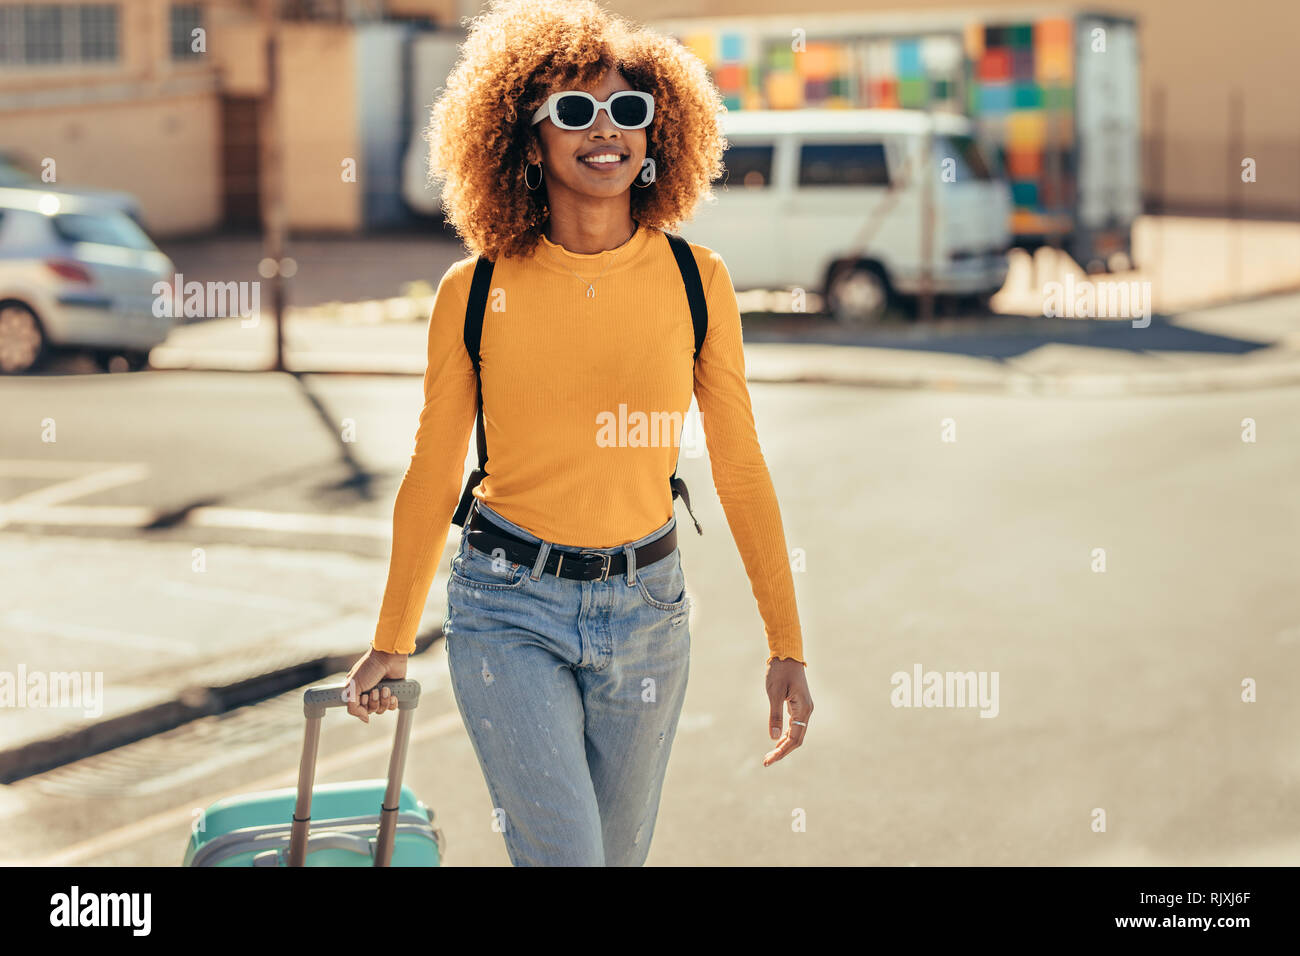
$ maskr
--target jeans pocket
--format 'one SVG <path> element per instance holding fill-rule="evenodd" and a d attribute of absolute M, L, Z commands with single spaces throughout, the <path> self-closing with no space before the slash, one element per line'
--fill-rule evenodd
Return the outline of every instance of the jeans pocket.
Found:
<path fill-rule="evenodd" d="M 636 586 L 643 600 L 652 607 L 666 611 L 678 611 L 685 607 L 688 599 L 685 590 L 685 578 L 680 559 L 680 551 L 674 550 L 671 554 L 643 568 L 636 568 Z"/>
<path fill-rule="evenodd" d="M 514 590 L 523 586 L 531 571 L 529 566 L 512 562 L 501 554 L 495 555 L 483 552 L 464 542 L 451 563 L 450 584 L 482 590 Z"/>

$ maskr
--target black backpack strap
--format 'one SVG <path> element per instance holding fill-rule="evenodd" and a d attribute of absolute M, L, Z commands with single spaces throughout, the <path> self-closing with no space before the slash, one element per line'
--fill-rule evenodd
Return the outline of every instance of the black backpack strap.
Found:
<path fill-rule="evenodd" d="M 693 360 L 697 361 L 707 333 L 708 323 L 707 301 L 696 262 L 688 242 L 679 235 L 665 233 L 677 263 L 685 288 L 689 304 L 693 326 L 695 347 Z M 673 500 L 680 496 L 685 503 L 698 534 L 702 534 L 702 529 L 691 508 L 689 492 L 683 479 L 677 476 L 677 464 L 670 479 Z"/>
<path fill-rule="evenodd" d="M 477 260 L 465 311 L 463 336 L 466 349 L 475 371 L 476 381 L 476 429 L 477 465 L 467 480 L 460 500 L 452 519 L 452 524 L 463 527 L 474 500 L 473 489 L 486 477 L 485 464 L 487 458 L 480 367 L 480 350 L 484 318 L 494 266 L 493 262 L 481 256 Z"/>

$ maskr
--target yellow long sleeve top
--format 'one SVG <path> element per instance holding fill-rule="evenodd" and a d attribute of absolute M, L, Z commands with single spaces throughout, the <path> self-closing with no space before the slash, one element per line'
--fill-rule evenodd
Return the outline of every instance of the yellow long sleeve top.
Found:
<path fill-rule="evenodd" d="M 756 432 L 746 380 L 738 304 L 728 271 L 717 252 L 691 244 L 708 303 L 708 332 L 692 371 L 694 339 L 685 287 L 665 235 L 641 226 L 623 246 L 594 254 L 575 254 L 543 237 L 530 257 L 504 257 L 495 264 L 480 348 L 488 476 L 473 491 L 476 498 L 541 539 L 580 547 L 611 548 L 646 536 L 674 514 L 670 483 L 679 448 L 658 440 L 609 442 L 608 423 L 621 412 L 686 416 L 694 391 L 718 495 L 752 586 L 771 657 L 804 661 L 792 573 L 778 503 Z M 476 416 L 476 375 L 463 341 L 463 322 L 475 261 L 472 255 L 450 266 L 439 284 L 428 330 L 428 362 L 414 451 L 396 496 L 388 578 L 372 647 L 409 654 L 461 490 L 462 465 Z M 596 297 L 586 295 L 588 280 L 594 280 Z"/>

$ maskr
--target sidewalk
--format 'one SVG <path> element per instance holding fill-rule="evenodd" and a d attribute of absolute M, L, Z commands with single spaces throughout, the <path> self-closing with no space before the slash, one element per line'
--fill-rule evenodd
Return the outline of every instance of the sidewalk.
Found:
<path fill-rule="evenodd" d="M 1270 387 L 1300 383 L 1300 293 L 1151 318 L 1148 328 L 1135 328 L 1129 319 L 1102 320 L 1007 316 L 940 320 L 927 326 L 893 325 L 862 331 L 844 329 L 819 316 L 745 316 L 747 376 L 754 383 L 831 383 L 875 387 L 927 388 L 1053 395 L 1105 395 Z M 291 313 L 286 320 L 286 362 L 295 372 L 422 375 L 426 364 L 426 321 L 386 321 L 375 311 L 370 319 L 328 319 L 311 312 Z M 222 319 L 181 327 L 150 358 L 158 369 L 260 370 L 269 367 L 273 353 L 273 325 L 267 321 L 245 329 L 239 319 Z"/>
<path fill-rule="evenodd" d="M 349 668 L 369 643 L 382 595 L 374 592 L 374 582 L 382 582 L 386 561 L 341 553 L 216 544 L 205 547 L 203 572 L 195 569 L 191 543 L 49 536 L 6 531 L 0 551 L 0 567 L 12 593 L 25 595 L 21 608 L 0 612 L 0 631 L 5 633 L 0 680 L 10 680 L 18 699 L 0 709 L 0 784 L 178 726 L 188 721 L 257 700 L 284 687 L 305 684 Z M 420 626 L 417 650 L 427 647 L 439 633 L 445 610 L 446 569 L 456 544 L 450 533 Z M 56 701 L 54 693 L 35 698 L 33 687 L 57 687 L 75 672 L 77 693 Z"/>

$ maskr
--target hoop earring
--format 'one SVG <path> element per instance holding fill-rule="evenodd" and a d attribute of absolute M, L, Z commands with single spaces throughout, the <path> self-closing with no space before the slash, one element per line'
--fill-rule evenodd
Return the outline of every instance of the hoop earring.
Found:
<path fill-rule="evenodd" d="M 653 185 L 657 178 L 656 171 L 656 166 L 653 159 L 647 158 L 651 175 L 651 179 L 642 186 L 639 182 L 645 170 L 644 164 L 642 171 L 638 173 L 637 177 L 634 179 L 633 186 L 637 188 L 648 188 Z"/>
<path fill-rule="evenodd" d="M 532 191 L 539 189 L 542 183 L 543 172 L 541 163 L 536 164 L 530 163 L 526 165 L 524 172 L 524 178 L 526 187 Z M 529 181 L 529 170 L 535 166 L 538 170 L 537 185 L 532 185 Z"/>

